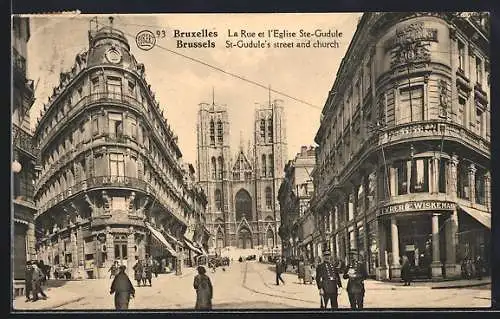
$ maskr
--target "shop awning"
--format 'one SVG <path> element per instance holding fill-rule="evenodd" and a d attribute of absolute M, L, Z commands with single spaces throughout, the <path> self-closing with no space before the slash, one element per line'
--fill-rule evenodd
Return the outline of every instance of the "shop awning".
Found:
<path fill-rule="evenodd" d="M 163 234 L 165 234 L 168 238 L 170 240 L 175 244 L 177 244 L 181 246 L 182 247 L 184 247 L 183 242 L 182 242 L 178 240 L 177 239 L 177 238 L 171 235 L 164 231 Z"/>
<path fill-rule="evenodd" d="M 159 231 L 154 228 L 148 223 L 146 223 L 147 228 L 151 231 L 152 235 L 161 243 L 165 246 L 165 247 L 173 256 L 177 256 L 177 252 L 175 250 L 167 241 L 160 231 Z"/>
<path fill-rule="evenodd" d="M 195 245 L 191 243 L 190 240 L 185 237 L 184 236 L 184 241 L 188 248 L 193 251 L 199 254 L 203 254 L 203 252 L 199 249 L 194 246 Z"/>
<path fill-rule="evenodd" d="M 467 213 L 472 217 L 488 228 L 491 229 L 491 214 L 486 212 L 481 211 L 473 208 L 462 205 L 458 205 L 463 211 Z"/>

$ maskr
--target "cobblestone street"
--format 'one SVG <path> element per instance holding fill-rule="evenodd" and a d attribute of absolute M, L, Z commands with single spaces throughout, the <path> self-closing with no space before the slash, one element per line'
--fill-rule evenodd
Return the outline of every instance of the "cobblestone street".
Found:
<path fill-rule="evenodd" d="M 273 265 L 251 262 L 245 263 L 233 263 L 225 272 L 219 267 L 215 273 L 209 272 L 214 288 L 213 309 L 224 309 L 262 308 L 266 309 L 305 308 L 319 308 L 319 295 L 315 285 L 304 285 L 299 283 L 296 275 L 288 273 L 284 274 L 285 285 L 276 286 Z M 432 289 L 430 283 L 416 283 L 410 287 L 404 287 L 399 283 L 389 283 L 366 280 L 365 308 L 448 308 L 490 307 L 491 301 L 490 285 L 464 288 Z M 27 304 L 22 298 L 15 301 L 14 308 L 18 310 L 28 309 L 53 310 L 87 310 L 91 309 L 108 310 L 114 309 L 113 297 L 109 293 L 110 280 L 72 281 L 63 286 L 47 290 L 49 299 Z M 195 301 L 195 292 L 192 286 L 194 269 L 185 269 L 182 276 L 167 274 L 154 278 L 152 287 L 136 287 L 136 298 L 131 300 L 130 309 L 193 309 Z M 343 291 L 339 298 L 339 307 L 345 309 L 349 308 L 347 292 Z M 344 288 L 347 282 L 343 282 Z"/>

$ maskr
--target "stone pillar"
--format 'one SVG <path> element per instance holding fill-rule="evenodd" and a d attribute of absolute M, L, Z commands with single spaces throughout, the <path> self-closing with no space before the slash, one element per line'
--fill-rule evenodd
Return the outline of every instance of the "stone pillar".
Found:
<path fill-rule="evenodd" d="M 432 173 L 432 185 L 430 189 L 431 193 L 435 193 L 435 194 L 439 193 L 439 160 L 437 155 L 434 155 L 432 158 L 432 168 L 433 166 Z"/>
<path fill-rule="evenodd" d="M 448 173 L 449 173 L 447 180 L 448 181 L 448 185 L 447 194 L 451 196 L 451 199 L 455 199 L 457 196 L 457 191 L 458 169 L 458 163 L 459 163 L 457 155 L 453 154 L 449 162 L 449 169 Z"/>
<path fill-rule="evenodd" d="M 389 167 L 389 179 L 390 191 L 390 195 L 391 197 L 396 196 L 396 187 L 397 183 L 396 176 L 396 169 L 393 167 Z"/>
<path fill-rule="evenodd" d="M 446 221 L 445 227 L 446 245 L 446 265 L 445 263 L 446 271 L 446 278 L 454 277 L 460 275 L 460 265 L 457 261 L 456 255 L 457 247 L 457 240 L 458 220 L 457 213 L 456 208 Z"/>
<path fill-rule="evenodd" d="M 60 265 L 65 264 L 65 247 L 63 239 L 62 240 L 60 233 L 58 236 L 59 255 L 59 263 Z"/>
<path fill-rule="evenodd" d="M 105 242 L 106 248 L 106 252 L 107 260 L 105 264 L 103 262 L 102 266 L 106 269 L 110 267 L 112 263 L 114 263 L 115 258 L 114 251 L 114 237 L 110 226 L 106 226 L 106 238 Z M 99 245 L 103 245 L 100 242 Z"/>
<path fill-rule="evenodd" d="M 433 214 L 432 217 L 432 261 L 431 265 L 432 273 L 432 278 L 437 278 L 442 277 L 442 265 L 440 261 L 440 252 L 439 229 L 439 214 Z"/>
<path fill-rule="evenodd" d="M 84 246 L 85 244 L 83 236 L 82 226 L 78 226 L 77 233 L 76 232 L 77 246 L 77 251 L 78 267 L 80 272 L 84 278 L 86 278 L 85 271 L 85 255 Z"/>
<path fill-rule="evenodd" d="M 129 277 L 133 275 L 133 269 L 132 269 L 135 263 L 135 254 L 136 256 L 135 249 L 135 234 L 134 229 L 131 225 L 129 228 L 129 232 L 127 238 L 127 267 L 126 271 L 129 276 Z"/>
<path fill-rule="evenodd" d="M 387 244 L 386 235 L 387 237 L 386 230 L 382 221 L 378 219 L 377 224 L 378 222 L 378 234 L 377 239 L 379 251 L 378 252 L 379 265 L 376 270 L 376 276 L 377 280 L 384 280 L 389 278 L 388 273 L 388 266 L 386 262 Z"/>
<path fill-rule="evenodd" d="M 71 229 L 70 234 L 70 246 L 72 265 L 72 277 L 74 278 L 78 278 L 78 253 L 77 236 L 76 231 L 75 229 Z"/>
<path fill-rule="evenodd" d="M 489 213 L 491 209 L 491 175 L 489 171 L 487 171 L 484 176 L 485 198 L 485 204 L 488 210 Z"/>
<path fill-rule="evenodd" d="M 475 185 L 475 175 L 477 170 L 474 163 L 471 163 L 468 169 L 469 177 L 469 197 L 471 202 L 474 203 L 476 202 Z"/>
<path fill-rule="evenodd" d="M 27 241 L 27 254 L 28 260 L 36 259 L 35 242 L 35 227 L 34 223 L 30 222 L 27 229 L 26 233 Z"/>
<path fill-rule="evenodd" d="M 339 240 L 339 236 L 337 232 L 334 236 L 335 236 L 335 256 L 337 260 L 340 260 L 340 253 Z"/>
<path fill-rule="evenodd" d="M 399 234 L 397 222 L 396 218 L 393 215 L 391 218 L 391 233 L 392 255 L 392 263 L 391 268 L 392 274 L 392 278 L 396 278 L 400 277 L 400 264 L 399 260 L 400 256 L 399 247 Z"/>

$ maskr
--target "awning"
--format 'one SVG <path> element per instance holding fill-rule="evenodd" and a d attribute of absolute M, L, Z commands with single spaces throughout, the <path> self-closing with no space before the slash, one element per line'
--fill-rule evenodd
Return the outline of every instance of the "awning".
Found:
<path fill-rule="evenodd" d="M 173 247 L 169 244 L 165 238 L 161 233 L 161 232 L 153 228 L 149 223 L 145 223 L 147 227 L 151 232 L 156 239 L 163 244 L 166 248 L 173 256 L 177 256 L 177 253 Z"/>
<path fill-rule="evenodd" d="M 185 237 L 184 236 L 184 240 L 185 244 L 189 247 L 188 248 L 195 252 L 199 254 L 203 254 L 203 252 L 199 249 L 194 246 L 190 241 L 190 240 Z"/>
<path fill-rule="evenodd" d="M 491 229 L 491 214 L 486 212 L 481 211 L 473 208 L 462 205 L 459 205 L 460 208 L 482 224 L 488 228 Z"/>
<path fill-rule="evenodd" d="M 178 244 L 182 247 L 184 246 L 183 243 L 173 236 L 164 231 L 163 233 L 170 239 L 173 243 Z"/>

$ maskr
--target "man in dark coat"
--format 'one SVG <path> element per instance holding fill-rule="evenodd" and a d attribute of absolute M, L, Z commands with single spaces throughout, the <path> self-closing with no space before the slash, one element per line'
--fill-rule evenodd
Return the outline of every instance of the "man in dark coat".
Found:
<path fill-rule="evenodd" d="M 46 299 L 47 297 L 43 290 L 41 286 L 44 275 L 40 269 L 39 269 L 37 264 L 36 262 L 32 262 L 32 269 L 33 267 L 31 280 L 32 282 L 32 288 L 33 300 L 34 302 L 38 300 L 39 299 L 38 294 L 41 294 L 43 299 Z"/>
<path fill-rule="evenodd" d="M 143 285 L 145 286 L 147 280 L 149 283 L 150 288 L 152 285 L 151 280 L 152 282 L 153 263 L 152 259 L 151 259 L 148 257 L 145 262 L 144 266 L 144 270 Z"/>
<path fill-rule="evenodd" d="M 401 276 L 401 278 L 404 282 L 404 286 L 410 286 L 411 282 L 411 266 L 408 258 L 405 254 L 402 259 Z"/>
<path fill-rule="evenodd" d="M 323 262 L 318 265 L 316 269 L 316 280 L 317 286 L 325 308 L 327 308 L 328 302 L 329 300 L 332 309 L 338 309 L 338 303 L 337 298 L 341 291 L 342 287 L 341 280 L 339 274 L 330 260 L 330 251 L 325 251 L 323 255 L 324 259 Z"/>
<path fill-rule="evenodd" d="M 195 276 L 193 286 L 196 291 L 197 295 L 196 303 L 195 305 L 195 309 L 205 310 L 212 309 L 212 305 L 213 287 L 211 283 L 210 278 L 206 274 L 206 269 L 202 266 L 197 266 L 198 275 Z"/>
<path fill-rule="evenodd" d="M 110 294 L 115 294 L 115 309 L 120 310 L 124 310 L 128 309 L 130 297 L 135 297 L 135 290 L 129 278 L 125 272 L 126 266 L 120 265 L 118 274 L 115 277 L 111 285 Z"/>
<path fill-rule="evenodd" d="M 25 288 L 26 302 L 30 301 L 31 299 L 30 294 L 31 296 L 32 290 L 32 280 L 33 268 L 31 267 L 31 263 L 29 260 L 26 264 L 25 271 Z"/>
<path fill-rule="evenodd" d="M 280 258 L 277 258 L 276 263 L 276 285 L 279 285 L 279 281 L 281 281 L 284 285 L 285 283 L 281 275 L 283 272 L 283 263 Z"/>
<path fill-rule="evenodd" d="M 347 270 L 343 276 L 344 279 L 348 279 L 347 290 L 350 304 L 352 309 L 362 309 L 363 307 L 364 294 L 365 294 L 364 280 L 368 277 L 367 271 L 361 258 L 359 260 L 355 259 L 352 260 Z"/>
<path fill-rule="evenodd" d="M 137 282 L 137 285 L 140 286 L 143 278 L 143 268 L 142 261 L 140 260 L 133 266 L 134 274 L 134 278 Z"/>

